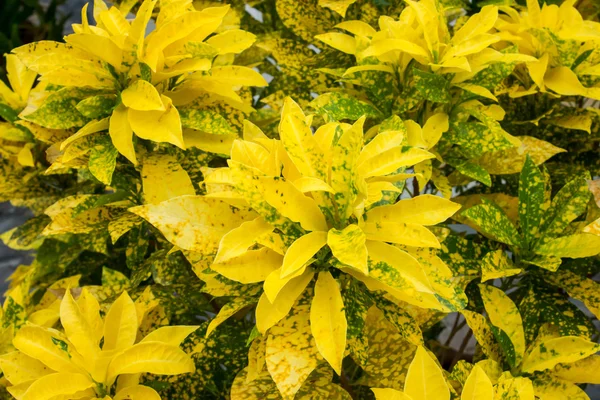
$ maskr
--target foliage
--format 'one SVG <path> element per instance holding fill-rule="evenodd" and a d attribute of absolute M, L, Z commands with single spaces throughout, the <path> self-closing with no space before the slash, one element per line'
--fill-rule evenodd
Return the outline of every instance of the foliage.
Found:
<path fill-rule="evenodd" d="M 8 247 L 35 252 L 34 261 L 13 272 L 1 313 L 0 360 L 3 387 L 16 399 L 110 398 L 117 399 L 429 399 L 586 399 L 585 384 L 600 384 L 597 321 L 599 311 L 600 195 L 598 146 L 600 86 L 600 27 L 593 1 L 340 0 L 186 1 L 122 0 L 110 5 L 94 0 L 92 25 L 85 5 L 81 21 L 63 41 L 41 41 L 15 48 L 6 56 L 9 85 L 0 84 L 0 200 L 31 208 L 35 217 L 0 237 Z"/>

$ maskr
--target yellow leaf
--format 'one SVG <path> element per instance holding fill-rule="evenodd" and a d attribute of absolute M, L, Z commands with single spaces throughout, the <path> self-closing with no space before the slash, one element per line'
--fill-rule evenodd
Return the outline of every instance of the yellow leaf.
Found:
<path fill-rule="evenodd" d="M 39 378 L 53 372 L 48 367 L 38 360 L 27 355 L 21 352 L 15 351 L 0 356 L 0 368 L 2 371 L 5 378 L 13 385 L 17 385 L 21 383 Z"/>
<path fill-rule="evenodd" d="M 374 208 L 366 213 L 366 220 L 369 222 L 394 222 L 425 225 L 425 226 L 434 225 L 445 221 L 457 212 L 462 206 L 438 196 L 428 194 L 424 194 L 408 199 L 403 199 L 393 205 L 387 205 Z"/>
<path fill-rule="evenodd" d="M 34 167 L 35 163 L 31 149 L 34 145 L 31 143 L 27 143 L 19 152 L 17 157 L 17 161 L 23 166 L 28 167 Z"/>
<path fill-rule="evenodd" d="M 490 379 L 485 372 L 479 365 L 475 365 L 471 371 L 463 387 L 463 390 L 461 396 L 461 400 L 494 400 L 494 391 L 492 383 Z"/>
<path fill-rule="evenodd" d="M 525 357 L 521 366 L 521 370 L 525 373 L 532 373 L 536 371 L 541 371 L 553 368 L 558 364 L 575 362 L 581 360 L 594 354 L 600 350 L 600 345 L 581 337 L 573 336 L 562 336 L 564 337 L 552 338 L 539 342 L 536 346 L 531 349 Z"/>
<path fill-rule="evenodd" d="M 161 231 L 170 242 L 183 249 L 205 254 L 216 252 L 221 238 L 227 233 L 247 220 L 256 218 L 255 213 L 234 209 L 225 202 L 200 196 L 182 196 L 154 205 L 137 206 L 128 210 L 145 219 Z"/>
<path fill-rule="evenodd" d="M 271 303 L 265 292 L 260 297 L 256 310 L 256 325 L 258 330 L 263 334 L 287 315 L 299 296 L 300 296 L 312 279 L 314 275 L 314 271 L 309 268 L 302 275 L 292 278 L 282 287 L 273 303 Z"/>
<path fill-rule="evenodd" d="M 338 24 L 334 27 L 340 29 L 345 30 L 355 35 L 360 36 L 371 37 L 376 34 L 376 30 L 365 22 L 357 20 L 351 21 L 345 21 Z"/>
<path fill-rule="evenodd" d="M 267 86 L 267 82 L 261 74 L 253 69 L 242 66 L 220 66 L 211 68 L 211 79 L 233 86 L 251 86 L 262 87 Z"/>
<path fill-rule="evenodd" d="M 121 97 L 122 101 L 125 106 L 136 110 L 145 111 L 165 111 L 165 106 L 164 106 L 159 93 L 155 87 L 149 82 L 139 79 L 128 86 L 125 90 L 121 92 Z"/>
<path fill-rule="evenodd" d="M 405 393 L 415 400 L 450 400 L 450 393 L 441 368 L 423 346 L 419 346 L 411 363 L 408 369 L 404 390 Z"/>
<path fill-rule="evenodd" d="M 170 143 L 183 149 L 185 148 L 180 117 L 178 111 L 172 103 L 171 99 L 161 94 L 161 99 L 165 107 L 165 111 L 141 111 L 130 108 L 129 107 L 127 117 L 132 130 L 139 138 L 160 142 Z"/>
<path fill-rule="evenodd" d="M 567 96 L 572 96 L 572 95 L 589 97 L 596 100 L 600 99 L 600 88 L 587 88 L 582 85 L 577 76 L 570 68 L 560 66 L 550 70 L 546 74 L 544 80 L 546 87 L 559 94 Z"/>
<path fill-rule="evenodd" d="M 13 90 L 20 98 L 23 102 L 27 101 L 31 89 L 35 81 L 37 74 L 33 71 L 29 70 L 21 60 L 14 54 L 6 54 L 6 65 L 7 77 Z"/>
<path fill-rule="evenodd" d="M 61 323 L 69 340 L 80 354 L 87 360 L 93 360 L 100 351 L 96 338 L 96 333 L 81 310 L 79 306 L 72 297 L 70 290 L 67 290 L 60 306 L 60 317 Z"/>
<path fill-rule="evenodd" d="M 404 393 L 394 389 L 390 388 L 371 388 L 375 396 L 375 400 L 413 400 L 410 396 Z"/>
<path fill-rule="evenodd" d="M 538 87 L 543 91 L 545 90 L 544 77 L 547 70 L 548 63 L 549 57 L 548 53 L 544 53 L 538 60 L 530 62 L 526 64 L 531 78 Z"/>
<path fill-rule="evenodd" d="M 360 169 L 365 162 L 374 158 L 384 152 L 395 148 L 401 146 L 404 138 L 404 131 L 387 131 L 385 132 L 381 132 L 375 136 L 376 137 L 363 147 L 357 161 L 358 168 Z"/>
<path fill-rule="evenodd" d="M 179 346 L 183 340 L 192 333 L 198 329 L 198 326 L 185 326 L 179 325 L 177 326 L 164 326 L 152 331 L 141 340 L 140 343 L 145 342 L 158 342 L 166 344 L 173 346 Z"/>
<path fill-rule="evenodd" d="M 246 284 L 264 281 L 271 272 L 281 267 L 284 258 L 279 254 L 267 248 L 262 248 L 258 250 L 250 250 L 239 256 L 231 258 L 221 263 L 214 263 L 211 267 L 211 269 L 232 280 Z"/>
<path fill-rule="evenodd" d="M 399 146 L 386 151 L 378 155 L 367 160 L 358 167 L 360 173 L 366 178 L 373 176 L 380 176 L 390 174 L 396 172 L 399 168 L 413 165 L 431 158 L 435 158 L 435 156 L 427 151 L 417 148 L 411 148 L 407 151 L 403 151 Z"/>
<path fill-rule="evenodd" d="M 358 0 L 319 0 L 319 6 L 328 8 L 345 18 L 347 10 L 351 5 Z"/>
<path fill-rule="evenodd" d="M 305 122 L 302 116 L 297 114 L 298 105 L 291 98 L 286 98 L 279 127 L 280 138 L 287 153 L 302 175 L 326 180 L 326 165 L 323 151 L 318 144 L 309 127 Z"/>
<path fill-rule="evenodd" d="M 303 267 L 327 242 L 328 233 L 316 231 L 307 234 L 294 241 L 288 249 L 283 259 L 280 276 L 283 279 L 293 274 Z"/>
<path fill-rule="evenodd" d="M 365 233 L 356 225 L 352 224 L 341 230 L 333 229 L 329 230 L 327 238 L 327 243 L 336 259 L 343 264 L 350 266 L 365 274 L 368 274 L 367 258 L 366 237 Z"/>
<path fill-rule="evenodd" d="M 176 375 L 195 371 L 195 364 L 188 354 L 183 351 L 179 347 L 157 342 L 144 342 L 132 346 L 113 358 L 108 367 L 108 382 L 111 386 L 117 376 L 123 374 L 148 373 L 166 375 Z"/>
<path fill-rule="evenodd" d="M 31 384 L 20 400 L 50 400 L 56 398 L 68 398 L 67 396 L 72 395 L 90 388 L 95 387 L 95 383 L 86 375 L 75 373 L 55 373 L 39 378 Z"/>
<path fill-rule="evenodd" d="M 183 129 L 183 139 L 186 148 L 191 147 L 195 147 L 208 152 L 226 155 L 230 154 L 234 140 L 238 139 L 236 134 L 212 134 L 191 129 Z"/>
<path fill-rule="evenodd" d="M 497 102 L 498 100 L 489 90 L 482 86 L 471 84 L 465 83 L 463 83 L 461 84 L 454 85 L 464 90 L 475 94 L 482 97 L 492 100 Z"/>
<path fill-rule="evenodd" d="M 552 375 L 560 379 L 575 383 L 579 383 L 600 384 L 600 355 L 592 355 L 576 362 L 570 363 L 558 364 L 552 372 Z"/>
<path fill-rule="evenodd" d="M 122 51 L 110 38 L 93 34 L 80 33 L 68 35 L 64 38 L 67 43 L 77 48 L 80 48 L 105 61 L 114 67 L 117 71 L 121 71 Z"/>
<path fill-rule="evenodd" d="M 367 247 L 371 268 L 369 272 L 369 276 L 387 285 L 400 289 L 414 288 L 416 290 L 423 293 L 433 293 L 433 290 L 423 269 L 418 260 L 408 253 L 396 247 L 383 242 L 371 241 L 367 241 Z"/>
<path fill-rule="evenodd" d="M 160 400 L 161 398 L 159 394 L 155 390 L 150 387 L 141 385 L 137 385 L 133 386 L 130 386 L 118 391 L 112 400 Z"/>
<path fill-rule="evenodd" d="M 519 364 L 523 357 L 525 350 L 525 340 L 522 319 L 518 309 L 512 300 L 499 289 L 489 285 L 479 284 L 481 294 L 488 317 L 493 325 L 503 330 L 512 342 L 515 353 L 515 360 L 514 365 Z"/>
<path fill-rule="evenodd" d="M 236 29 L 232 29 L 211 37 L 205 42 L 217 49 L 220 54 L 234 53 L 236 54 L 240 53 L 251 46 L 256 41 L 256 36 L 252 33 Z"/>
<path fill-rule="evenodd" d="M 105 318 L 103 351 L 112 350 L 122 350 L 134 345 L 138 328 L 136 309 L 134 303 L 125 291 L 119 297 L 112 305 Z"/>
<path fill-rule="evenodd" d="M 327 224 L 324 216 L 315 201 L 301 192 L 291 183 L 277 177 L 257 177 L 258 188 L 263 195 L 265 201 L 277 210 L 282 215 L 295 222 L 299 222 L 304 229 L 311 231 L 327 231 Z"/>
<path fill-rule="evenodd" d="M 62 350 L 59 346 L 54 344 L 53 338 L 56 339 L 50 332 L 43 328 L 35 326 L 23 326 L 17 333 L 13 341 L 14 346 L 23 353 L 42 362 L 54 371 L 63 372 L 71 372 L 76 373 L 81 371 L 71 360 L 67 351 Z"/>
<path fill-rule="evenodd" d="M 321 354 L 333 368 L 339 376 L 341 373 L 342 364 L 346 343 L 346 339 L 347 323 L 344 310 L 344 305 L 338 283 L 327 270 L 319 273 L 317 281 L 315 285 L 315 293 L 311 304 L 310 313 L 310 319 L 311 331 L 315 339 L 316 345 Z"/>
<path fill-rule="evenodd" d="M 216 263 L 222 263 L 234 257 L 240 256 L 248 250 L 250 246 L 254 245 L 259 237 L 273 231 L 274 228 L 261 217 L 254 219 L 254 220 L 242 223 L 239 227 L 233 229 L 224 235 L 221 239 L 218 251 L 214 261 Z"/>
<path fill-rule="evenodd" d="M 294 186 L 303 193 L 318 191 L 325 191 L 331 193 L 335 193 L 334 189 L 325 182 L 317 178 L 307 177 L 303 177 L 293 181 Z"/>
<path fill-rule="evenodd" d="M 129 122 L 127 108 L 120 104 L 113 112 L 110 118 L 109 133 L 112 142 L 116 149 L 131 162 L 135 165 L 137 165 L 136 155 L 133 143 L 133 131 Z"/>
<path fill-rule="evenodd" d="M 411 55 L 423 57 L 428 57 L 427 51 L 422 47 L 410 41 L 403 39 L 392 38 L 388 39 L 383 39 L 372 42 L 370 47 L 363 52 L 363 56 L 380 56 L 392 51 L 400 51 Z"/>
<path fill-rule="evenodd" d="M 269 330 L 267 337 L 265 357 L 267 368 L 280 393 L 284 399 L 292 399 L 304 382 L 322 359 L 317 349 L 311 332 L 309 316 L 309 301 L 311 296 L 303 296 L 298 301 L 287 317 Z"/>
<path fill-rule="evenodd" d="M 415 224 L 399 222 L 366 222 L 363 227 L 364 234 L 368 240 L 387 242 L 405 245 L 415 247 L 427 247 L 440 248 L 440 244 L 438 239 L 433 233 L 423 226 L 419 224 Z"/>
<path fill-rule="evenodd" d="M 181 166 L 174 156 L 167 154 L 151 153 L 144 157 L 141 176 L 143 185 L 144 199 L 145 203 L 156 204 L 177 197 L 185 195 L 196 195 L 195 190 L 191 180 L 187 173 Z"/>
<path fill-rule="evenodd" d="M 354 55 L 357 50 L 357 46 L 355 38 L 351 36 L 342 33 L 332 32 L 323 34 L 317 35 L 316 34 L 315 38 L 332 47 L 338 50 L 348 54 Z"/>

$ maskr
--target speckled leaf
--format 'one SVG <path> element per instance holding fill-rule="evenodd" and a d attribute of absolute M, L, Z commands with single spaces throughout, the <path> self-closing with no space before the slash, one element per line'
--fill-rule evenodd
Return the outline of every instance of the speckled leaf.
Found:
<path fill-rule="evenodd" d="M 581 233 L 552 239 L 548 239 L 542 244 L 535 247 L 534 251 L 538 254 L 546 256 L 576 258 L 590 257 L 600 253 L 600 236 L 588 233 Z"/>
<path fill-rule="evenodd" d="M 91 119 L 100 119 L 109 116 L 112 112 L 112 110 L 116 103 L 117 97 L 113 94 L 103 94 L 89 97 L 81 101 L 77 104 L 76 109 L 84 116 Z"/>
<path fill-rule="evenodd" d="M 384 315 L 398 330 L 403 338 L 403 339 L 416 346 L 422 345 L 424 344 L 421 330 L 417 322 L 411 314 L 394 303 L 381 296 L 377 296 L 375 297 L 376 306 L 382 311 Z"/>
<path fill-rule="evenodd" d="M 344 303 L 346 318 L 348 322 L 348 328 L 347 335 L 349 339 L 362 337 L 367 313 L 372 301 L 369 297 L 368 293 L 362 284 L 356 280 L 353 279 L 342 294 Z"/>
<path fill-rule="evenodd" d="M 195 107 L 178 107 L 179 114 L 181 119 L 182 127 L 195 129 L 207 133 L 219 135 L 224 135 L 231 134 L 236 132 L 227 120 L 220 114 L 212 110 L 202 109 L 198 109 Z"/>
<path fill-rule="evenodd" d="M 108 135 L 101 135 L 96 137 L 95 143 L 89 154 L 88 167 L 94 177 L 106 185 L 110 185 L 112 181 L 112 176 L 116 167 L 116 161 L 119 154 L 118 150 L 113 145 Z"/>
<path fill-rule="evenodd" d="M 233 382 L 230 395 L 231 400 L 277 400 L 281 399 L 278 389 L 268 372 L 269 371 L 264 371 L 257 377 L 250 382 L 247 381 L 247 369 L 240 371 Z"/>
<path fill-rule="evenodd" d="M 31 113 L 21 117 L 25 120 L 36 123 L 44 127 L 54 129 L 67 129 L 75 127 L 80 127 L 86 124 L 89 120 L 79 112 L 76 107 L 77 103 L 90 95 L 94 94 L 95 90 L 70 87 L 66 87 L 50 94 L 39 108 Z"/>
<path fill-rule="evenodd" d="M 312 291 L 308 290 L 296 303 L 287 317 L 271 328 L 268 333 L 266 348 L 266 364 L 271 375 L 284 399 L 292 399 L 304 382 L 322 359 L 318 351 L 311 333 L 309 312 L 310 302 Z"/>
<path fill-rule="evenodd" d="M 534 400 L 534 391 L 531 379 L 524 377 L 509 378 L 502 376 L 495 388 L 495 399 L 518 400 Z"/>
<path fill-rule="evenodd" d="M 586 339 L 574 336 L 562 336 L 564 337 L 550 338 L 537 343 L 534 347 L 530 349 L 523 361 L 521 368 L 524 373 L 531 373 L 535 371 L 541 371 L 552 368 L 558 364 L 574 362 L 585 358 L 597 352 L 600 348 L 598 344 Z"/>
<path fill-rule="evenodd" d="M 216 251 L 222 236 L 245 221 L 256 217 L 253 213 L 235 209 L 222 201 L 198 196 L 182 196 L 154 205 L 153 204 L 131 208 L 129 211 L 145 219 L 161 231 L 169 241 L 183 249 L 209 254 Z"/>
<path fill-rule="evenodd" d="M 396 328 L 385 318 L 383 314 L 378 308 L 373 306 L 369 310 L 367 317 L 365 328 L 365 335 L 368 340 L 368 362 L 363 367 L 366 373 L 359 382 L 372 387 L 387 387 L 399 390 L 403 390 L 408 367 L 414 356 L 416 350 L 415 346 L 404 340 Z"/>
<path fill-rule="evenodd" d="M 207 328 L 206 333 L 207 338 L 215 329 L 229 318 L 245 307 L 255 303 L 259 300 L 257 298 L 245 297 L 238 297 L 233 299 L 227 303 L 220 309 L 218 314 L 211 320 Z"/>
<path fill-rule="evenodd" d="M 525 350 L 525 343 L 522 319 L 518 309 L 511 299 L 507 296 L 499 289 L 489 285 L 479 285 L 481 295 L 483 299 L 486 311 L 493 326 L 497 327 L 504 331 L 514 346 L 515 357 L 513 365 L 517 365 L 523 357 Z"/>
<path fill-rule="evenodd" d="M 350 266 L 364 273 L 368 273 L 367 260 L 366 236 L 362 230 L 356 225 L 351 224 L 342 230 L 332 229 L 328 231 L 327 243 L 336 259 L 343 264 Z"/>
<path fill-rule="evenodd" d="M 548 211 L 545 215 L 540 230 L 541 238 L 542 243 L 561 234 L 568 225 L 585 211 L 587 203 L 591 195 L 586 182 L 586 177 L 575 177 L 559 190 L 553 199 Z"/>
<path fill-rule="evenodd" d="M 372 117 L 376 118 L 381 116 L 381 112 L 373 105 L 363 100 L 361 100 L 347 93 L 341 92 L 330 92 L 319 96 L 309 105 L 316 110 L 317 115 L 323 115 L 327 121 L 356 120 L 363 116 Z"/>
<path fill-rule="evenodd" d="M 489 358 L 500 363 L 503 359 L 502 350 L 496 341 L 494 334 L 489 323 L 485 317 L 477 313 L 463 309 L 461 312 L 465 318 L 475 337 L 484 354 Z"/>
<path fill-rule="evenodd" d="M 599 316 L 600 314 L 600 283 L 588 278 L 585 278 L 569 271 L 560 269 L 562 270 L 559 272 L 551 275 L 543 276 L 549 283 L 562 288 L 567 291 L 570 296 L 583 302 L 586 306 L 594 315 Z"/>
<path fill-rule="evenodd" d="M 482 282 L 511 276 L 521 273 L 521 268 L 515 268 L 513 263 L 507 255 L 505 251 L 501 250 L 497 250 L 488 253 L 484 256 L 481 262 Z"/>
<path fill-rule="evenodd" d="M 536 396 L 541 399 L 558 399 L 581 400 L 589 400 L 590 398 L 583 389 L 572 383 L 556 378 L 552 378 L 547 376 L 543 376 L 533 381 L 534 391 Z"/>
<path fill-rule="evenodd" d="M 529 244 L 538 234 L 540 225 L 542 218 L 545 193 L 545 184 L 543 175 L 530 156 L 527 156 L 519 180 L 519 220 L 524 242 L 522 247 L 527 248 Z"/>
<path fill-rule="evenodd" d="M 461 214 L 466 217 L 479 226 L 482 231 L 500 242 L 515 246 L 519 244 L 519 235 L 515 227 L 507 217 L 503 210 L 493 203 L 487 200 L 483 199 L 481 204 L 471 207 Z"/>
<path fill-rule="evenodd" d="M 450 82 L 442 75 L 425 72 L 415 68 L 413 69 L 414 79 L 414 85 L 419 92 L 425 99 L 433 102 L 446 103 L 450 101 L 450 95 L 449 90 L 450 86 Z"/>
<path fill-rule="evenodd" d="M 312 372 L 294 398 L 296 400 L 334 399 L 339 400 L 351 400 L 352 398 L 349 393 L 340 386 L 332 382 L 333 378 L 333 373 L 329 366 L 324 364 Z"/>
<path fill-rule="evenodd" d="M 144 194 L 144 203 L 157 204 L 176 197 L 196 194 L 191 180 L 187 173 L 182 167 L 175 157 L 167 154 L 153 153 L 143 158 L 143 165 L 141 174 Z"/>

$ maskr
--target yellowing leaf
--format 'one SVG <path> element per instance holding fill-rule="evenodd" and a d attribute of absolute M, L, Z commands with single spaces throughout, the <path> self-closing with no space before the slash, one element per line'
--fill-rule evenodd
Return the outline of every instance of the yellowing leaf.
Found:
<path fill-rule="evenodd" d="M 295 222 L 299 222 L 304 229 L 311 231 L 327 231 L 327 224 L 324 216 L 315 201 L 302 193 L 291 183 L 280 178 L 264 177 L 258 179 L 259 189 L 268 203 L 275 208 L 284 216 Z"/>
<path fill-rule="evenodd" d="M 117 393 L 112 400 L 160 400 L 161 398 L 159 394 L 152 388 L 147 386 L 139 385 L 130 386 L 120 390 Z"/>
<path fill-rule="evenodd" d="M 147 372 L 152 374 L 171 375 L 194 372 L 195 366 L 191 358 L 183 351 L 179 347 L 157 342 L 143 342 L 132 346 L 113 358 L 108 367 L 108 382 L 112 384 L 117 376 L 123 374 L 131 374 Z"/>
<path fill-rule="evenodd" d="M 394 389 L 390 388 L 371 388 L 371 389 L 375 396 L 375 400 L 413 400 L 410 396 L 404 393 Z"/>
<path fill-rule="evenodd" d="M 504 331 L 512 343 L 515 352 L 514 359 L 514 365 L 518 364 L 522 360 L 525 349 L 525 341 L 522 318 L 516 306 L 510 298 L 504 294 L 501 290 L 490 285 L 483 285 L 480 286 L 480 291 L 488 317 L 493 325 Z"/>
<path fill-rule="evenodd" d="M 342 362 L 346 345 L 346 339 L 347 323 L 344 310 L 344 304 L 340 292 L 339 285 L 329 272 L 325 271 L 319 273 L 317 281 L 315 285 L 315 294 L 311 304 L 310 313 L 311 331 L 315 339 L 316 346 L 321 354 L 329 363 L 338 374 L 341 375 Z"/>
<path fill-rule="evenodd" d="M 376 33 L 375 29 L 368 24 L 362 21 L 355 20 L 353 21 L 344 21 L 336 25 L 335 27 L 340 29 L 345 30 L 355 35 L 359 36 L 372 37 Z"/>
<path fill-rule="evenodd" d="M 351 36 L 342 33 L 332 32 L 321 34 L 322 35 L 316 35 L 315 38 L 332 47 L 345 53 L 354 55 L 357 50 L 356 40 Z"/>
<path fill-rule="evenodd" d="M 578 336 L 564 336 L 539 342 L 535 347 L 530 350 L 524 359 L 521 368 L 524 373 L 532 373 L 535 371 L 541 371 L 552 368 L 558 364 L 575 362 L 596 353 L 600 348 L 598 344 Z"/>
<path fill-rule="evenodd" d="M 255 86 L 260 87 L 267 86 L 267 83 L 260 73 L 250 68 L 241 66 L 219 66 L 211 68 L 211 75 L 212 79 L 233 86 Z"/>
<path fill-rule="evenodd" d="M 254 220 L 242 223 L 239 227 L 233 229 L 223 236 L 220 242 L 218 251 L 214 261 L 216 263 L 222 263 L 234 257 L 240 256 L 247 251 L 249 247 L 256 243 L 257 239 L 263 235 L 273 231 L 273 227 L 265 221 L 262 217 L 259 217 Z"/>
<path fill-rule="evenodd" d="M 215 252 L 222 237 L 227 233 L 247 220 L 255 219 L 256 215 L 250 212 L 234 209 L 226 203 L 219 200 L 196 196 L 184 196 L 171 199 L 156 205 L 149 205 L 134 207 L 129 211 L 145 219 L 161 231 L 170 242 L 183 249 L 208 254 Z"/>
<path fill-rule="evenodd" d="M 327 242 L 328 235 L 327 232 L 311 232 L 297 239 L 288 249 L 284 257 L 280 275 L 281 278 L 285 278 L 293 274 L 303 267 Z"/>
<path fill-rule="evenodd" d="M 413 399 L 442 400 L 450 400 L 450 392 L 441 369 L 424 347 L 419 346 L 412 361 L 408 370 L 404 390 L 404 392 Z"/>
<path fill-rule="evenodd" d="M 96 333 L 90 324 L 82 311 L 71 295 L 70 290 L 67 290 L 60 306 L 60 319 L 67 336 L 76 349 L 85 359 L 90 360 L 94 359 L 100 349 L 95 339 Z"/>
<path fill-rule="evenodd" d="M 95 387 L 95 383 L 87 376 L 83 374 L 73 373 L 56 373 L 44 376 L 34 381 L 20 399 L 23 400 L 48 400 L 63 396 L 67 398 L 71 395 L 84 391 L 89 388 Z"/>
<path fill-rule="evenodd" d="M 196 195 L 195 190 L 190 178 L 187 173 L 172 155 L 153 153 L 143 158 L 142 177 L 144 196 L 145 203 L 156 204 L 177 197 L 187 195 Z"/>
<path fill-rule="evenodd" d="M 460 204 L 455 203 L 438 196 L 425 194 L 408 199 L 401 200 L 395 204 L 377 207 L 367 212 L 366 219 L 369 222 L 396 222 L 425 225 L 435 225 L 445 221 L 460 209 Z"/>
<path fill-rule="evenodd" d="M 494 391 L 491 380 L 480 366 L 475 365 L 468 377 L 463 387 L 463 390 L 461 396 L 461 400 L 494 400 Z"/>
<path fill-rule="evenodd" d="M 42 377 L 52 372 L 48 367 L 41 362 L 21 352 L 16 351 L 0 355 L 0 368 L 5 378 L 13 385 L 17 385 L 21 383 Z"/>
<path fill-rule="evenodd" d="M 229 279 L 246 284 L 264 281 L 271 272 L 281 267 L 284 258 L 279 254 L 267 248 L 262 248 L 258 250 L 250 250 L 237 257 L 232 258 L 220 263 L 214 263 L 210 268 Z"/>
<path fill-rule="evenodd" d="M 127 117 L 132 130 L 139 138 L 160 142 L 170 143 L 183 149 L 185 147 L 181 122 L 178 110 L 173 105 L 171 99 L 161 94 L 161 100 L 165 107 L 164 111 L 162 110 L 139 111 L 129 107 Z"/>
<path fill-rule="evenodd" d="M 144 337 L 140 342 L 159 342 L 167 344 L 173 346 L 179 346 L 183 341 L 187 337 L 193 332 L 198 329 L 198 326 L 165 326 L 154 330 Z"/>
<path fill-rule="evenodd" d="M 327 243 L 331 250 L 335 258 L 343 264 L 350 266 L 368 275 L 367 258 L 366 237 L 363 231 L 356 225 L 352 224 L 341 230 L 333 229 L 329 230 L 327 238 Z"/>
<path fill-rule="evenodd" d="M 137 160 L 133 143 L 133 131 L 128 120 L 127 107 L 120 105 L 113 112 L 110 118 L 109 134 L 113 144 L 119 152 L 135 165 L 137 164 Z"/>
<path fill-rule="evenodd" d="M 211 37 L 205 42 L 217 49 L 220 54 L 235 53 L 239 53 L 251 46 L 255 41 L 257 37 L 253 34 L 242 30 L 232 29 L 234 30 L 229 30 Z"/>
<path fill-rule="evenodd" d="M 399 168 L 413 165 L 431 158 L 435 158 L 434 155 L 424 150 L 417 148 L 411 148 L 404 153 L 401 148 L 397 147 L 386 151 L 366 161 L 359 166 L 359 172 L 364 175 L 365 178 L 373 176 L 380 176 L 390 174 L 396 172 Z"/>
<path fill-rule="evenodd" d="M 368 240 L 387 242 L 405 245 L 415 247 L 429 247 L 440 248 L 440 243 L 436 236 L 424 226 L 417 224 L 413 224 L 397 222 L 366 222 L 363 227 L 364 234 Z"/>
<path fill-rule="evenodd" d="M 593 355 L 581 360 L 571 363 L 558 364 L 552 372 L 553 375 L 559 379 L 575 383 L 581 383 L 600 384 L 600 355 Z"/>
<path fill-rule="evenodd" d="M 319 0 L 318 4 L 323 7 L 326 7 L 334 11 L 340 15 L 345 18 L 347 9 L 354 3 L 358 0 Z"/>
<path fill-rule="evenodd" d="M 105 318 L 104 331 L 104 339 L 103 350 L 122 350 L 134 345 L 138 328 L 136 309 L 134 303 L 126 292 L 123 292 L 110 308 Z"/>
<path fill-rule="evenodd" d="M 53 370 L 60 372 L 70 372 L 77 373 L 82 371 L 70 360 L 69 353 L 61 348 L 59 344 L 55 344 L 51 333 L 41 327 L 31 326 L 23 326 L 17 333 L 13 341 L 14 346 L 23 353 L 31 357 L 39 360 Z"/>
<path fill-rule="evenodd" d="M 600 236 L 588 233 L 582 233 L 551 239 L 533 250 L 538 254 L 559 257 L 580 258 L 593 256 L 600 253 Z"/>
<path fill-rule="evenodd" d="M 121 94 L 122 101 L 125 106 L 136 110 L 145 111 L 164 111 L 165 107 L 157 90 L 151 83 L 141 79 L 134 82 L 125 89 Z"/>

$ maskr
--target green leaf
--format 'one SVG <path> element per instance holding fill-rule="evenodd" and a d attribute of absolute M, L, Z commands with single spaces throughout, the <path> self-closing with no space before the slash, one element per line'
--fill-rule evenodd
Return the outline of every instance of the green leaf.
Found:
<path fill-rule="evenodd" d="M 425 72 L 415 68 L 413 69 L 414 79 L 414 85 L 419 92 L 425 99 L 433 102 L 446 103 L 450 102 L 450 95 L 449 91 L 450 85 L 450 81 L 446 79 L 441 75 Z"/>
<path fill-rule="evenodd" d="M 116 94 L 105 94 L 104 95 L 100 95 L 89 97 L 81 101 L 76 105 L 76 109 L 84 116 L 91 119 L 100 119 L 109 116 L 112 112 L 117 100 Z"/>
<path fill-rule="evenodd" d="M 321 95 L 311 102 L 310 106 L 316 110 L 317 115 L 324 115 L 328 121 L 357 120 L 363 116 L 372 117 L 376 118 L 381 116 L 381 112 L 373 105 L 366 101 L 358 99 L 347 93 L 341 92 L 329 92 Z"/>
<path fill-rule="evenodd" d="M 496 240 L 509 245 L 519 246 L 519 235 L 516 229 L 503 210 L 494 203 L 488 200 L 482 198 L 482 204 L 477 205 L 470 208 L 461 214 L 466 217 L 478 226 L 481 231 L 487 234 Z"/>
<path fill-rule="evenodd" d="M 543 210 L 545 191 L 545 184 L 544 177 L 539 169 L 528 155 L 520 175 L 519 184 L 519 218 L 521 230 L 523 234 L 523 248 L 527 248 L 534 238 L 538 236 L 539 228 L 543 214 Z"/>
<path fill-rule="evenodd" d="M 562 233 L 569 224 L 586 210 L 587 203 L 591 195 L 586 180 L 590 176 L 576 177 L 563 186 L 552 200 L 552 202 L 544 218 L 540 229 L 540 233 L 542 237 L 541 242 L 543 243 L 549 240 L 550 238 L 555 237 Z"/>
<path fill-rule="evenodd" d="M 41 106 L 31 113 L 20 117 L 25 120 L 36 123 L 44 127 L 54 129 L 66 129 L 84 126 L 89 120 L 77 110 L 76 106 L 79 102 L 88 97 L 97 94 L 98 90 L 72 87 L 66 87 L 50 94 L 44 101 Z"/>

